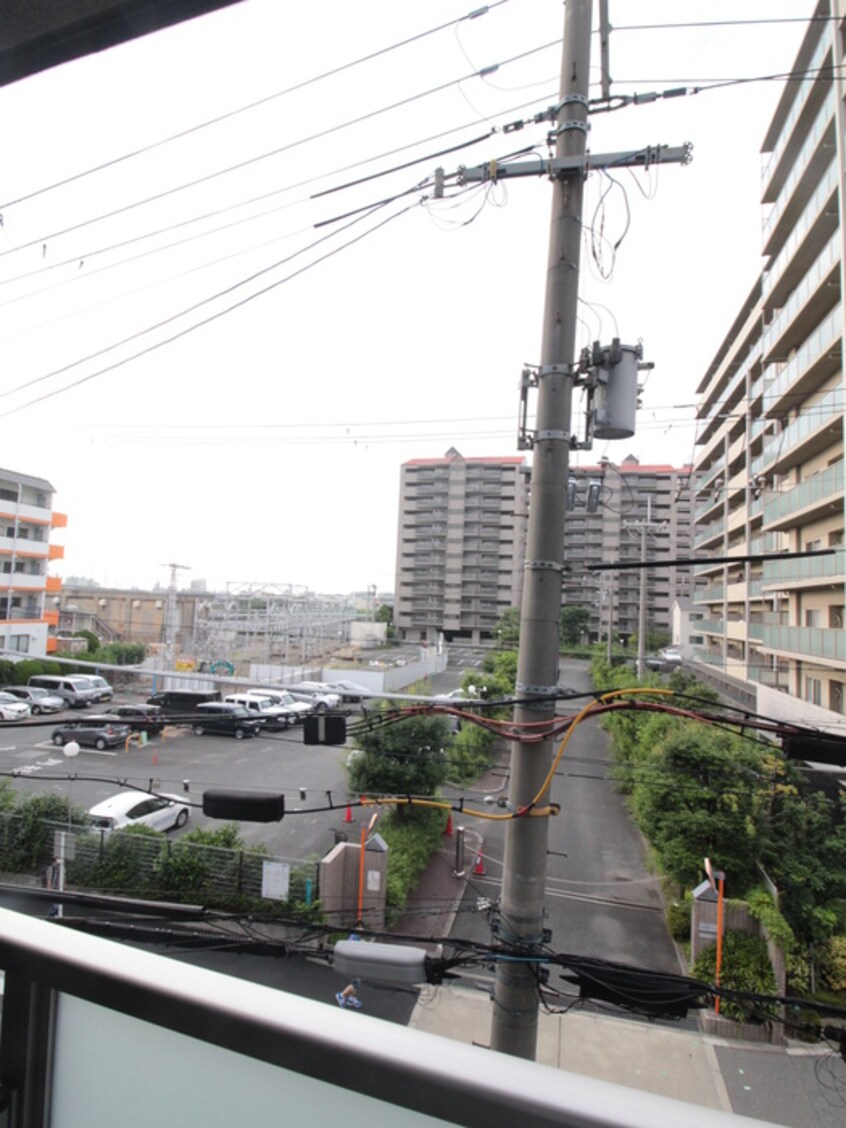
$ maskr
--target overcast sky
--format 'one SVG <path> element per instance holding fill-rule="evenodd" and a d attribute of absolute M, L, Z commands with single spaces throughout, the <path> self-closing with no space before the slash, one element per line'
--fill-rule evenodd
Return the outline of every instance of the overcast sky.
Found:
<path fill-rule="evenodd" d="M 441 456 L 452 445 L 468 456 L 516 454 L 517 387 L 523 364 L 538 362 L 551 188 L 542 177 L 462 190 L 448 179 L 446 199 L 433 202 L 430 179 L 437 164 L 449 173 L 531 146 L 545 156 L 545 124 L 505 132 L 556 101 L 563 20 L 561 0 L 505 0 L 471 21 L 469 0 L 434 0 L 424 7 L 387 0 L 298 4 L 281 0 L 247 0 L 228 9 L 0 89 L 3 144 L 0 166 L 0 466 L 50 479 L 68 522 L 64 573 L 122 586 L 167 583 L 169 561 L 187 565 L 178 582 L 296 584 L 321 592 L 393 588 L 400 464 L 409 458 Z M 593 116 L 589 144 L 595 153 L 691 141 L 693 164 L 589 178 L 585 200 L 580 343 L 643 340 L 645 359 L 653 362 L 635 437 L 575 456 L 585 465 L 634 453 L 644 462 L 688 463 L 693 457 L 695 388 L 760 268 L 760 144 L 783 85 L 772 81 L 739 84 Z M 764 76 L 790 70 L 812 0 L 610 0 L 612 94 L 626 95 Z"/>

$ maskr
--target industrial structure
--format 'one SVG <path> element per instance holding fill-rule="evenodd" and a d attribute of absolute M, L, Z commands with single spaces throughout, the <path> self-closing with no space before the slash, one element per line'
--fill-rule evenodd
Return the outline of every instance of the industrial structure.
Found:
<path fill-rule="evenodd" d="M 529 470 L 522 456 L 465 458 L 452 447 L 441 459 L 412 459 L 401 466 L 394 621 L 399 638 L 416 641 L 432 641 L 440 632 L 449 640 L 460 638 L 478 642 L 493 638 L 498 617 L 508 608 L 521 606 Z"/>
<path fill-rule="evenodd" d="M 844 154 L 843 99 L 839 76 L 844 62 L 841 30 L 826 0 L 819 0 L 793 66 L 801 81 L 787 82 L 762 146 L 763 267 L 700 384 L 698 451 L 696 462 L 695 553 L 700 559 L 758 554 L 758 560 L 698 566 L 699 644 L 696 655 L 703 672 L 725 693 L 767 715 L 831 725 L 842 722 L 846 681 L 844 522 L 843 264 Z M 768 553 L 827 552 L 802 558 L 759 559 Z"/>
<path fill-rule="evenodd" d="M 51 530 L 66 527 L 67 517 L 53 510 L 54 487 L 46 480 L 8 470 L 0 470 L 0 648 L 8 653 L 43 655 L 56 649 L 55 638 L 47 632 L 58 622 L 58 613 L 52 599 L 58 599 L 62 580 L 48 575 L 50 562 L 64 558 L 64 547 L 50 542 Z"/>

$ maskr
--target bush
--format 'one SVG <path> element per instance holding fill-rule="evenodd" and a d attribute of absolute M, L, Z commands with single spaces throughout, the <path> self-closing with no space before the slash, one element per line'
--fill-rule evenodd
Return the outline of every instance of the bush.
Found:
<path fill-rule="evenodd" d="M 690 940 L 691 934 L 691 912 L 692 900 L 688 894 L 682 902 L 676 901 L 671 902 L 667 905 L 666 916 L 668 930 L 672 938 L 679 943 L 684 943 Z"/>
<path fill-rule="evenodd" d="M 775 978 L 765 942 L 763 938 L 730 930 L 723 937 L 721 975 L 721 987 L 773 996 L 776 990 Z M 710 945 L 701 952 L 693 967 L 693 977 L 714 984 L 716 979 L 716 945 Z M 766 1017 L 755 1011 L 754 1005 L 723 999 L 721 1003 L 721 1015 L 740 1021 L 763 1021 Z"/>
<path fill-rule="evenodd" d="M 448 812 L 433 808 L 409 807 L 401 820 L 396 818 L 396 812 L 385 818 L 380 827 L 380 833 L 389 847 L 389 860 L 387 880 L 386 913 L 387 923 L 392 924 L 403 912 L 410 894 L 443 838 Z"/>
<path fill-rule="evenodd" d="M 497 737 L 491 732 L 471 723 L 464 723 L 462 728 L 454 737 L 447 754 L 448 775 L 451 782 L 457 784 L 471 783 L 496 762 L 497 756 Z"/>
<path fill-rule="evenodd" d="M 832 936 L 816 947 L 817 970 L 820 979 L 829 990 L 837 992 L 846 992 L 846 936 Z"/>

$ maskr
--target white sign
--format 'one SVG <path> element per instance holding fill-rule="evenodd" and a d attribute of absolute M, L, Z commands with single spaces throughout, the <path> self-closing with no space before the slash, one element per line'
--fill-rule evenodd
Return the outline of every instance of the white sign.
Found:
<path fill-rule="evenodd" d="M 381 890 L 381 875 L 379 870 L 367 870 L 366 877 L 366 888 L 368 892 L 377 893 Z"/>
<path fill-rule="evenodd" d="M 272 899 L 286 901 L 289 895 L 290 875 L 290 864 L 265 860 L 262 864 L 262 879 L 261 896 L 266 899 Z"/>

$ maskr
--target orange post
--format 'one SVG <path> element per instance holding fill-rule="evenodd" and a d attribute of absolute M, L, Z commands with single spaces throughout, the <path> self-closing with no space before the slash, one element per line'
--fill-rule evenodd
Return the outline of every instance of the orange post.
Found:
<path fill-rule="evenodd" d="M 721 870 L 714 875 L 717 879 L 718 887 L 717 928 L 716 953 L 715 983 L 718 988 L 720 983 L 722 956 L 724 907 L 724 888 L 725 874 Z M 720 1015 L 720 999 L 718 995 L 715 1000 L 715 1014 Z"/>

